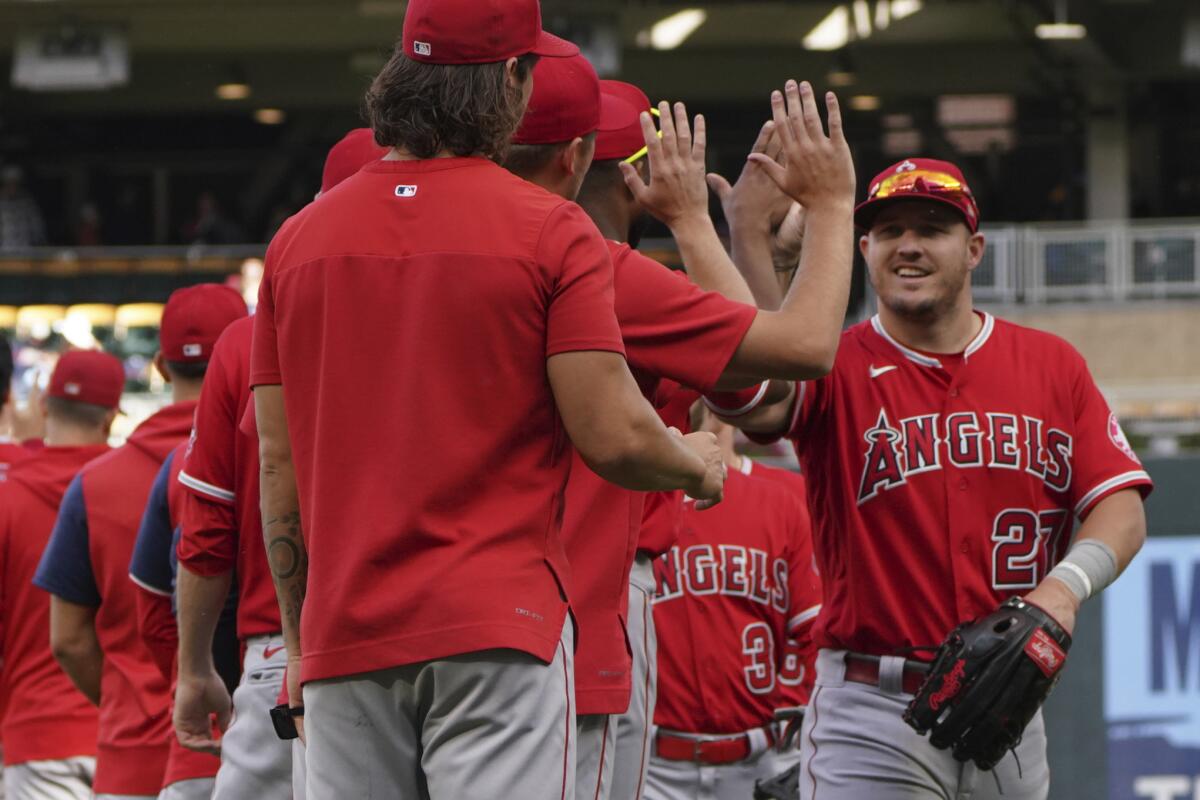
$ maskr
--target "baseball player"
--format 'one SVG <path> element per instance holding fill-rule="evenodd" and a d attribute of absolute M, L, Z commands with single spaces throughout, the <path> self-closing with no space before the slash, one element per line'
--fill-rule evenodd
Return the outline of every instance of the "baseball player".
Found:
<path fill-rule="evenodd" d="M 816 685 L 802 729 L 802 798 L 1046 798 L 1049 779 L 1042 718 L 1034 715 L 1019 744 L 987 773 L 935 746 L 901 718 L 923 681 L 924 660 L 957 624 L 991 613 L 1004 599 L 1022 596 L 1032 611 L 1011 612 L 1010 620 L 1041 615 L 1070 635 L 1079 603 L 1111 583 L 1138 550 L 1146 533 L 1141 499 L 1152 486 L 1078 353 L 1061 339 L 994 318 L 972 307 L 970 275 L 984 253 L 978 208 L 958 167 L 942 161 L 910 157 L 877 175 L 853 217 L 864 233 L 859 242 L 879 303 L 877 316 L 846 331 L 830 376 L 797 384 L 793 399 L 753 411 L 737 424 L 793 440 L 808 482 L 817 559 L 824 587 L 824 603 L 812 635 L 819 649 Z M 1027 651 L 1048 675 L 1060 666 L 1065 650 L 1049 646 Z M 790 142 L 785 142 L 789 167 L 765 163 L 768 173 L 792 194 Z M 960 688 L 947 679 L 934 707 Z"/>
<path fill-rule="evenodd" d="M 137 587 L 138 627 L 161 671 L 174 690 L 177 671 L 178 632 L 175 615 L 176 553 L 186 492 L 178 478 L 190 441 L 183 441 L 167 456 L 151 489 L 130 562 L 130 577 Z M 220 761 L 215 755 L 186 749 L 172 734 L 160 800 L 210 798 Z M 213 657 L 226 685 L 236 685 L 240 668 L 238 644 L 235 633 L 236 595 L 231 592 L 216 624 L 220 632 L 214 638 Z M 216 346 L 206 374 L 212 374 Z"/>
<path fill-rule="evenodd" d="M 263 547 L 259 497 L 259 462 L 249 383 L 252 319 L 233 322 L 216 343 L 199 403 L 190 448 L 178 479 L 191 495 L 185 499 L 179 553 L 180 682 L 175 695 L 175 726 L 178 737 L 187 747 L 221 753 L 222 765 L 214 791 L 216 799 L 243 798 L 250 800 L 286 800 L 303 795 L 303 747 L 277 738 L 269 715 L 282 689 L 287 658 L 276 599 Z M 245 652 L 240 681 L 231 700 L 213 657 L 214 623 L 236 575 L 237 631 Z M 337 142 L 327 154 L 318 197 L 384 154 L 369 129 L 354 129 Z M 232 703 L 234 714 L 218 745 L 208 721 L 213 713 L 227 721 Z"/>
<path fill-rule="evenodd" d="M 601 92 L 640 113 L 639 125 L 598 132 L 596 158 L 584 181 L 578 201 L 610 242 L 616 276 L 618 318 L 628 347 L 632 337 L 644 336 L 647 378 L 643 384 L 660 412 L 678 406 L 680 419 L 667 415 L 668 424 L 682 427 L 695 392 L 745 385 L 745 381 L 799 374 L 820 375 L 830 361 L 841 319 L 849 284 L 849 220 L 827 211 L 853 198 L 853 167 L 842 134 L 836 98 L 829 94 L 830 134 L 817 130 L 807 141 L 806 165 L 816 198 L 808 229 L 817 249 L 807 251 L 793 290 L 776 312 L 740 313 L 741 330 L 725 316 L 735 310 L 706 299 L 708 322 L 673 335 L 672 325 L 697 324 L 701 317 L 654 303 L 673 303 L 671 294 L 652 285 L 644 275 L 670 277 L 663 267 L 633 251 L 643 215 L 652 214 L 670 227 L 694 283 L 749 303 L 752 297 L 720 243 L 707 212 L 703 119 L 697 119 L 694 139 L 684 107 L 660 104 L 661 143 L 653 129 L 646 95 L 627 83 L 604 81 Z M 621 561 L 608 563 L 592 552 L 572 559 L 598 585 L 584 596 L 597 598 L 595 609 L 580 606 L 581 629 L 588 629 L 587 614 L 593 613 L 615 634 L 581 639 L 576 680 L 580 707 L 616 729 L 612 763 L 611 797 L 639 797 L 649 756 L 655 691 L 652 559 L 666 552 L 674 541 L 675 525 L 644 526 L 643 513 L 635 506 L 627 517 L 630 540 Z M 571 539 L 590 544 L 603 538 L 593 532 L 615 523 L 585 509 L 618 507 L 599 485 L 594 500 L 568 504 L 568 521 L 576 508 L 581 509 L 579 534 Z M 780 192 L 760 179 L 758 189 L 741 186 L 745 195 L 762 194 L 767 206 Z M 671 521 L 678 495 L 645 510 L 648 515 L 660 511 Z M 719 403 L 744 414 L 758 397 L 746 401 L 726 398 Z M 760 135 L 753 152 L 764 153 L 775 125 L 768 124 Z M 769 230 L 763 227 L 759 249 L 770 259 Z M 678 384 L 685 384 L 686 397 L 672 399 Z M 798 98 L 802 89 L 792 81 L 787 90 Z M 595 703 L 587 706 L 587 692 L 595 692 Z M 622 272 L 628 272 L 628 286 L 622 291 Z M 644 183 L 647 156 L 651 183 Z M 620 715 L 609 723 L 604 715 Z"/>
<path fill-rule="evenodd" d="M 578 58 L 541 61 L 534 71 L 534 93 L 504 165 L 519 175 L 570 200 L 587 174 L 592 147 L 601 156 L 599 169 L 621 176 L 618 162 L 640 152 L 651 154 L 650 170 L 656 181 L 640 191 L 645 207 L 621 181 L 608 180 L 612 195 L 595 191 L 590 206 L 610 221 L 624 213 L 636 218 L 644 207 L 676 220 L 681 249 L 697 282 L 715 285 L 741 282 L 708 220 L 703 162 L 702 120 L 698 122 L 697 149 L 693 153 L 685 109 L 666 110 L 662 147 L 653 131 L 644 131 L 639 113 L 651 107 L 643 92 L 628 84 L 598 81 L 586 59 Z M 583 796 L 608 796 L 620 757 L 614 758 L 617 725 L 609 716 L 629 709 L 633 682 L 624 622 L 629 596 L 630 557 L 642 519 L 642 496 L 611 486 L 578 463 L 568 483 L 564 533 L 576 587 L 573 606 L 581 631 L 576 663 L 576 697 L 580 716 L 576 791 Z M 778 320 L 759 318 L 751 307 L 726 301 L 717 294 L 704 292 L 679 275 L 610 238 L 617 315 L 630 364 L 645 395 L 653 400 L 676 379 L 708 391 L 759 363 L 774 362 L 777 369 L 804 371 L 814 366 L 779 350 L 779 340 L 757 334 Z M 644 581 L 635 587 L 639 619 L 628 621 L 629 637 L 645 639 L 652 580 L 646 558 Z M 635 764 L 643 763 L 643 736 L 648 724 L 643 711 L 636 741 L 627 740 Z M 765 395 L 756 384 L 743 400 L 722 399 L 746 410 Z M 634 796 L 641 771 L 633 767 L 633 786 L 614 789 L 613 797 Z M 625 530 L 626 547 L 614 547 L 607 531 Z M 797 324 L 790 337 L 813 337 L 809 329 Z M 643 176 L 646 164 L 639 157 L 632 161 Z M 628 230 L 632 225 L 621 220 L 613 227 Z M 780 194 L 767 180 L 769 194 Z M 682 203 L 675 195 L 691 192 Z M 652 677 L 645 667 L 637 675 Z"/>
<path fill-rule="evenodd" d="M 491 161 L 505 150 L 528 101 L 534 57 L 569 57 L 578 49 L 541 31 L 537 0 L 416 0 L 407 5 L 402 41 L 367 93 L 375 139 L 392 150 L 293 217 L 270 244 L 255 324 L 251 373 L 260 446 L 264 532 L 289 654 L 288 694 L 306 736 L 307 788 L 312 797 L 357 795 L 558 798 L 574 793 L 573 629 L 566 617 L 571 588 L 559 533 L 569 440 L 596 472 L 635 490 L 684 487 L 706 501 L 718 501 L 724 472 L 712 435 L 677 436 L 662 426 L 629 374 L 612 306 L 611 265 L 601 238 L 576 206 L 518 179 Z M 394 460 L 400 448 L 423 457 Z"/>
<path fill-rule="evenodd" d="M 4 710 L 0 733 L 6 761 L 3 776 L 7 797 L 17 799 L 85 800 L 91 797 L 96 751 L 98 695 L 81 693 L 60 669 L 48 644 L 50 637 L 50 598 L 30 583 L 54 525 L 61 497 L 84 464 L 108 451 L 107 440 L 123 388 L 125 374 L 118 358 L 98 352 L 74 351 L 59 358 L 42 404 L 46 418 L 46 448 L 12 466 L 10 480 L 0 487 L 0 642 L 0 705 Z"/>
<path fill-rule="evenodd" d="M 782 753 L 781 730 L 773 720 L 773 711 L 785 703 L 783 684 L 799 682 L 796 666 L 787 664 L 784 645 L 787 638 L 803 640 L 820 607 L 820 586 L 814 570 L 808 516 L 801 497 L 775 479 L 749 476 L 767 470 L 734 452 L 732 429 L 698 407 L 701 419 L 695 428 L 716 433 L 730 470 L 724 503 L 707 513 L 697 513 L 692 502 L 685 501 L 679 540 L 654 566 L 657 588 L 654 600 L 658 680 L 653 753 L 647 773 L 644 796 L 649 800 L 712 798 L 744 800 L 753 794 L 755 781 L 784 771 L 798 754 Z"/>
<path fill-rule="evenodd" d="M 188 490 L 180 546 L 180 585 L 181 679 L 176 695 L 175 725 L 180 741 L 190 747 L 221 753 L 222 764 L 213 797 L 293 797 L 293 746 L 274 735 L 269 714 L 282 688 L 287 655 L 280 632 L 279 610 L 261 542 L 261 520 L 258 503 L 258 454 L 248 379 L 253 319 L 235 321 L 218 340 L 197 411 L 192 445 L 179 481 Z M 237 630 L 244 647 L 242 678 L 231 700 L 236 713 L 218 744 L 208 724 L 210 712 L 228 724 L 231 699 L 211 655 L 215 630 L 213 621 L 236 574 L 238 595 Z M 302 773 L 297 791 L 303 792 Z"/>
<path fill-rule="evenodd" d="M 816 651 L 809 636 L 797 638 L 789 635 L 783 643 L 783 665 L 780 671 L 780 692 L 782 697 L 780 708 L 803 708 L 808 706 L 815 677 L 815 659 Z M 757 463 L 742 455 L 738 468 L 745 474 L 783 485 L 800 501 L 800 508 L 804 518 L 801 526 L 811 543 L 811 521 L 807 508 L 807 487 L 803 476 L 798 472 Z"/>
<path fill-rule="evenodd" d="M 173 402 L 139 425 L 122 447 L 88 464 L 67 488 L 53 533 L 34 578 L 35 584 L 51 593 L 51 639 L 64 671 L 90 696 L 99 696 L 101 710 L 95 786 L 97 796 L 154 797 L 161 788 L 169 745 L 169 685 L 137 630 L 136 587 L 128 578 L 130 557 L 150 488 L 166 456 L 187 437 L 213 342 L 226 325 L 247 313 L 239 294 L 225 286 L 205 284 L 174 291 L 164 308 L 160 332 L 161 348 L 154 361 L 171 386 Z"/>

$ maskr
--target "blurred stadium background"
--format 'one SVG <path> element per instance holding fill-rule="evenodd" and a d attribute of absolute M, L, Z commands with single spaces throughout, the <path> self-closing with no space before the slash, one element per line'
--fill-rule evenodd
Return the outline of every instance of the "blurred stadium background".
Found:
<path fill-rule="evenodd" d="M 1195 534 L 1200 506 L 1200 190 L 1200 3 L 1195 0 L 854 0 L 668 3 L 651 0 L 543 0 L 546 27 L 581 44 L 600 72 L 644 86 L 652 99 L 682 99 L 709 119 L 711 167 L 733 178 L 768 109 L 767 93 L 791 76 L 840 92 L 861 182 L 901 156 L 921 153 L 962 164 L 980 202 L 990 248 L 974 282 L 981 305 L 1003 316 L 1063 335 L 1085 353 L 1100 384 L 1161 486 L 1149 509 L 1155 536 Z M 388 0 L 0 0 L 0 62 L 10 67 L 0 84 L 0 326 L 17 344 L 19 396 L 63 347 L 101 345 L 124 357 L 132 395 L 124 410 L 136 419 L 161 402 L 162 389 L 149 370 L 162 303 L 173 288 L 200 281 L 227 281 L 253 300 L 266 242 L 282 220 L 308 202 L 318 187 L 325 150 L 350 128 L 361 125 L 360 96 L 399 34 L 405 3 Z M 1085 623 L 1095 634 L 1051 706 L 1056 798 L 1200 798 L 1200 565 L 1200 539 L 1169 539 L 1184 555 L 1163 556 L 1182 577 L 1162 602 L 1134 598 L 1149 615 L 1131 618 L 1177 672 L 1174 683 L 1153 670 L 1158 662 L 1130 666 L 1106 650 L 1113 612 Z M 1144 717 L 1119 711 L 1116 698 L 1145 678 Z M 661 229 L 643 248 L 670 265 L 678 258 Z M 873 307 L 860 271 L 849 317 L 859 320 Z M 1171 728 L 1154 725 L 1182 709 L 1193 715 Z"/>

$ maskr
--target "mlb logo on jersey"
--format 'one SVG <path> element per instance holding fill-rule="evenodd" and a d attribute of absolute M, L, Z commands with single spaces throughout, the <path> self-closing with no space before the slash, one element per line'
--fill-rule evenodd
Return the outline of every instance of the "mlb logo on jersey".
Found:
<path fill-rule="evenodd" d="M 418 188 L 416 185 L 397 185 L 394 190 L 397 197 L 408 198 L 415 196 Z"/>

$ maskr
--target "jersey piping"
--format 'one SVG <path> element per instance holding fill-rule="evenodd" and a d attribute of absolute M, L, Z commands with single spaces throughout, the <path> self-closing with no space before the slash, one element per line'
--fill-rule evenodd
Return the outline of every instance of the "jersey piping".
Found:
<path fill-rule="evenodd" d="M 871 319 L 871 324 L 875 332 L 887 341 L 907 358 L 915 363 L 923 366 L 941 368 L 942 364 L 939 359 L 923 354 L 905 346 L 891 336 L 883 326 L 880 316 L 876 314 Z M 979 332 L 963 351 L 964 358 L 968 358 L 982 347 L 990 337 L 994 329 L 994 317 L 986 312 L 982 312 L 983 324 Z"/>
<path fill-rule="evenodd" d="M 232 503 L 235 501 L 235 493 L 188 475 L 185 471 L 180 471 L 178 479 L 182 484 L 195 491 L 221 501 Z"/>

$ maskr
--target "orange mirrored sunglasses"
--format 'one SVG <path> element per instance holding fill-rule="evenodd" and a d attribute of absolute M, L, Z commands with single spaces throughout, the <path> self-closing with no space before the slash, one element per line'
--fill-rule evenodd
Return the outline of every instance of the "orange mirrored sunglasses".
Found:
<path fill-rule="evenodd" d="M 970 196 L 970 190 L 962 181 L 947 173 L 918 169 L 899 173 L 889 176 L 872 187 L 868 200 L 882 199 L 909 193 L 952 193 Z"/>

